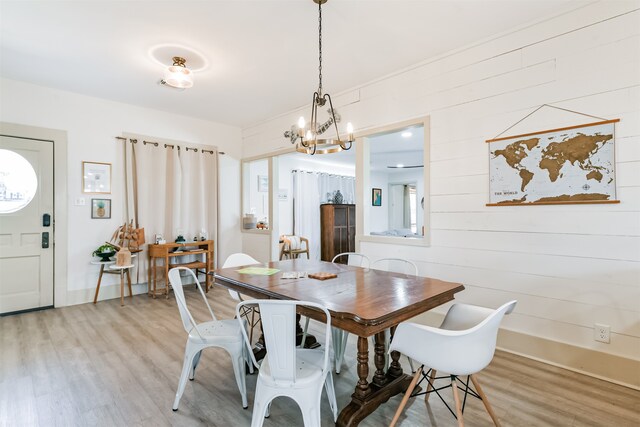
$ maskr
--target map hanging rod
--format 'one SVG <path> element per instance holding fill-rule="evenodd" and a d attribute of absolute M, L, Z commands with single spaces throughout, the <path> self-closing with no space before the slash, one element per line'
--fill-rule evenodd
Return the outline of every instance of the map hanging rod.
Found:
<path fill-rule="evenodd" d="M 488 143 L 518 137 L 524 137 L 543 133 L 559 131 L 573 129 L 581 127 L 599 125 L 609 123 L 615 123 L 620 121 L 620 119 L 613 119 L 609 120 L 601 117 L 591 115 L 584 113 L 547 104 L 543 104 L 527 115 L 491 139 L 484 141 Z M 499 138 L 500 136 L 528 118 L 535 113 L 544 107 L 548 107 L 581 115 L 601 120 L 603 121 L 589 124 L 584 124 L 547 130 L 539 131 L 523 134 Z"/>

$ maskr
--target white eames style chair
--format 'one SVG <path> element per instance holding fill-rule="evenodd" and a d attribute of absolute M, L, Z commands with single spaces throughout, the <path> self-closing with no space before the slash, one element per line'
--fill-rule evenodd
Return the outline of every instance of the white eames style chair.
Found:
<path fill-rule="evenodd" d="M 418 276 L 418 268 L 415 263 L 409 260 L 398 258 L 383 258 L 377 260 L 373 263 L 372 268 L 402 274 L 409 276 Z M 391 332 L 388 328 L 385 332 L 385 349 L 389 349 L 391 337 Z M 389 358 L 388 353 L 385 353 L 385 370 L 388 369 L 389 363 Z M 407 357 L 412 373 L 415 372 L 411 358 Z M 372 346 L 374 346 L 375 342 L 372 342 Z"/>
<path fill-rule="evenodd" d="M 223 265 L 222 268 L 229 268 L 260 264 L 257 260 L 246 254 L 242 253 L 235 253 L 228 256 Z M 249 337 L 250 341 L 253 342 L 253 334 L 254 328 L 260 324 L 260 314 L 257 307 L 245 307 L 241 315 L 241 317 L 245 318 L 248 324 L 250 332 Z M 240 302 L 244 301 L 243 296 L 239 293 L 231 289 L 228 289 L 229 294 L 236 302 Z M 250 364 L 251 373 L 253 373 L 253 366 Z"/>
<path fill-rule="evenodd" d="M 251 427 L 262 426 L 265 416 L 269 416 L 269 408 L 273 399 L 280 396 L 289 397 L 297 403 L 301 410 L 305 427 L 321 427 L 321 401 L 322 391 L 325 387 L 335 422 L 337 418 L 337 404 L 329 360 L 330 344 L 331 317 L 327 309 L 319 304 L 301 301 L 253 300 L 239 303 L 236 309 L 237 316 L 243 307 L 249 304 L 258 304 L 262 319 L 262 328 L 267 350 L 267 354 L 259 366 L 253 354 L 249 351 L 255 366 L 259 368 Z M 296 346 L 296 306 L 304 306 L 324 312 L 326 319 L 325 348 L 307 349 Z M 246 330 L 242 329 L 247 348 L 251 349 Z"/>
<path fill-rule="evenodd" d="M 467 393 L 481 400 L 496 426 L 501 426 L 479 383 L 476 374 L 490 363 L 494 355 L 499 326 L 504 316 L 512 312 L 518 302 L 514 300 L 503 305 L 496 310 L 465 304 L 455 304 L 450 307 L 440 328 L 436 328 L 414 323 L 402 323 L 397 328 L 389 351 L 398 351 L 421 363 L 403 398 L 390 426 L 394 427 L 402 411 L 418 382 L 424 380 L 428 383 L 426 391 L 416 395 L 425 395 L 425 403 L 432 392 L 437 394 L 456 418 L 460 427 L 464 426 L 463 414 Z M 439 391 L 451 387 L 455 404 L 455 412 L 447 405 Z M 446 386 L 438 388 L 434 387 L 434 380 L 448 377 L 449 382 Z M 465 394 L 462 406 L 458 392 L 459 387 Z M 449 375 L 435 378 L 438 371 Z M 466 383 L 459 380 L 460 376 L 467 376 Z M 469 378 L 473 384 L 475 390 L 469 386 Z"/>
<path fill-rule="evenodd" d="M 184 267 L 176 267 L 169 271 L 169 279 L 174 291 L 183 325 L 188 334 L 184 357 L 183 366 L 173 406 L 173 412 L 177 410 L 186 385 L 187 379 L 193 380 L 195 376 L 195 371 L 200 360 L 202 350 L 209 347 L 218 347 L 224 349 L 230 354 L 236 381 L 241 395 L 243 408 L 248 408 L 245 378 L 245 370 L 246 352 L 243 340 L 243 333 L 247 335 L 243 324 L 233 319 L 223 320 L 217 320 L 212 310 L 196 276 L 191 269 Z M 187 306 L 180 274 L 182 270 L 190 273 L 212 317 L 211 321 L 196 323 Z"/>

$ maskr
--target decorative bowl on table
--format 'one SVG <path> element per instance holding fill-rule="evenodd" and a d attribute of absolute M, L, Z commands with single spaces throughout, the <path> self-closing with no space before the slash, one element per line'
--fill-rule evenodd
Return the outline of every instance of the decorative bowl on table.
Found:
<path fill-rule="evenodd" d="M 109 259 L 117 253 L 115 251 L 111 251 L 109 252 L 102 252 L 96 255 L 100 258 L 101 263 L 102 262 L 106 262 L 111 260 Z"/>

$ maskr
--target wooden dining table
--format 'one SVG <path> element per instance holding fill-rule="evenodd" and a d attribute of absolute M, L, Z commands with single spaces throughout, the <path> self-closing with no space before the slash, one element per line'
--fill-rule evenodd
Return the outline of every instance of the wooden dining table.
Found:
<path fill-rule="evenodd" d="M 446 302 L 453 300 L 454 294 L 464 289 L 464 285 L 425 277 L 407 275 L 366 268 L 305 259 L 295 259 L 268 263 L 259 266 L 279 270 L 276 274 L 268 275 L 241 274 L 242 267 L 215 270 L 215 283 L 255 298 L 310 301 L 325 305 L 330 312 L 332 325 L 358 336 L 357 345 L 357 381 L 351 402 L 340 411 L 336 426 L 355 426 L 380 405 L 395 395 L 406 390 L 411 380 L 411 376 L 404 374 L 399 362 L 400 353 L 391 351 L 391 361 L 385 373 L 385 356 L 384 331 Z M 336 278 L 320 280 L 307 277 L 296 279 L 282 279 L 282 273 L 291 271 L 311 273 L 336 273 Z M 374 358 L 375 371 L 369 381 L 369 348 L 368 339 L 375 335 Z M 322 322 L 326 321 L 324 314 L 310 309 L 301 314 Z"/>

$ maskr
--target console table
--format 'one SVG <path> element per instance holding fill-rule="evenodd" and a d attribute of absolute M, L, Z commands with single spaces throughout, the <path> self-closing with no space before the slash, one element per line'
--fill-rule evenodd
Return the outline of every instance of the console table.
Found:
<path fill-rule="evenodd" d="M 155 298 L 158 293 L 164 293 L 167 298 L 169 289 L 168 273 L 171 268 L 180 266 L 195 269 L 197 274 L 200 268 L 205 275 L 206 279 L 205 289 L 207 293 L 210 285 L 210 279 L 206 272 L 213 269 L 213 240 L 206 240 L 204 241 L 199 241 L 176 243 L 152 244 L 148 244 L 148 255 L 149 259 L 148 278 L 149 294 Z M 165 287 L 157 289 L 157 270 L 156 268 L 158 259 L 162 259 L 165 272 Z M 181 256 L 193 255 L 204 254 L 204 261 L 194 261 L 183 263 L 179 263 L 175 258 Z"/>

